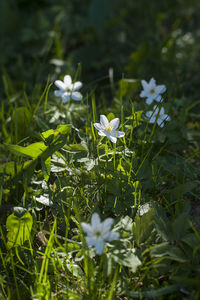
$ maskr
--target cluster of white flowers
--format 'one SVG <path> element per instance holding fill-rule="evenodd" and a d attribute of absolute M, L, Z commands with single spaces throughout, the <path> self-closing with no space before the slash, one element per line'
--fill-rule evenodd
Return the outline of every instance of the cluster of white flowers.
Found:
<path fill-rule="evenodd" d="M 86 239 L 87 244 L 89 247 L 94 246 L 96 250 L 97 254 L 101 255 L 104 250 L 106 241 L 110 242 L 119 238 L 119 232 L 110 231 L 114 221 L 112 218 L 108 218 L 101 222 L 99 215 L 96 213 L 94 213 L 91 218 L 91 225 L 83 222 L 81 224 L 83 231 L 87 234 Z M 83 96 L 78 90 L 82 87 L 82 83 L 79 81 L 73 83 L 70 75 L 64 76 L 64 81 L 58 80 L 55 81 L 55 85 L 59 89 L 54 92 L 56 97 L 61 97 L 63 102 L 66 103 L 71 99 L 78 101 L 82 100 Z M 119 118 L 115 118 L 109 122 L 105 115 L 100 115 L 100 123 L 94 123 L 94 127 L 98 130 L 98 134 L 103 137 L 106 136 L 111 142 L 115 143 L 117 142 L 117 138 L 121 138 L 125 136 L 125 133 L 116 129 L 119 127 L 120 122 Z M 152 77 L 148 84 L 144 79 L 141 82 L 143 89 L 140 94 L 140 97 L 146 98 L 146 104 L 150 105 L 154 100 L 161 103 L 163 99 L 162 99 L 161 95 L 166 91 L 166 85 L 156 85 L 156 81 Z M 157 122 L 160 127 L 164 127 L 164 121 L 170 121 L 170 117 L 166 114 L 163 107 L 159 108 L 158 106 L 154 105 L 153 110 L 146 112 L 146 115 L 149 119 L 149 123 L 153 123 Z"/>
<path fill-rule="evenodd" d="M 146 104 L 150 105 L 154 100 L 160 103 L 164 100 L 161 96 L 166 90 L 166 86 L 164 85 L 156 85 L 156 82 L 154 78 L 151 78 L 151 79 L 148 84 L 145 80 L 141 80 L 141 82 L 143 89 L 140 94 L 140 97 L 145 98 L 146 98 Z M 149 119 L 149 123 L 153 123 L 157 122 L 158 126 L 163 127 L 164 127 L 164 121 L 170 121 L 170 117 L 166 114 L 165 115 L 164 107 L 159 108 L 158 106 L 154 105 L 153 110 L 154 111 L 146 111 L 146 116 L 151 119 Z"/>
<path fill-rule="evenodd" d="M 89 224 L 82 222 L 81 224 L 83 231 L 87 234 L 86 239 L 87 244 L 89 247 L 94 246 L 96 250 L 97 254 L 101 255 L 103 253 L 106 241 L 110 242 L 119 238 L 119 233 L 110 230 L 112 225 L 113 225 L 114 220 L 112 218 L 108 218 L 101 222 L 99 215 L 96 213 L 94 213 L 91 218 L 91 224 Z"/>
<path fill-rule="evenodd" d="M 64 104 L 65 103 L 66 103 L 71 99 L 78 101 L 81 101 L 83 97 L 81 93 L 76 91 L 78 90 L 82 87 L 82 83 L 79 81 L 72 83 L 72 80 L 70 75 L 66 75 L 65 77 L 64 75 L 64 81 L 58 80 L 57 79 L 54 83 L 58 88 L 59 90 L 54 91 L 55 96 L 57 97 L 61 97 Z M 98 134 L 101 136 L 106 136 L 114 143 L 116 143 L 117 139 L 117 138 L 122 137 L 126 134 L 125 133 L 120 131 L 115 131 L 118 127 L 120 122 L 118 118 L 113 119 L 110 123 L 105 115 L 101 115 L 100 118 L 100 123 L 94 123 L 94 127 L 98 130 Z"/>

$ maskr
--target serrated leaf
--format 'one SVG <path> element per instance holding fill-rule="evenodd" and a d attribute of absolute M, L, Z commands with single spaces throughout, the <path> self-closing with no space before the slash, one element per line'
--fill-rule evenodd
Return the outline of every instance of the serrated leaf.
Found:
<path fill-rule="evenodd" d="M 154 209 L 150 209 L 148 212 L 143 214 L 142 216 L 136 215 L 133 225 L 132 229 L 134 237 L 134 240 L 135 238 L 137 244 L 139 244 L 145 241 L 151 234 L 152 230 L 154 226 L 153 219 L 154 221 Z"/>
<path fill-rule="evenodd" d="M 171 245 L 168 243 L 162 243 L 158 245 L 157 245 L 152 248 L 150 252 L 152 256 L 157 257 L 165 257 L 172 260 L 183 263 L 187 261 L 187 260 L 182 250 L 175 246 Z"/>
<path fill-rule="evenodd" d="M 83 272 L 79 265 L 76 264 L 71 262 L 72 263 L 67 263 L 66 266 L 68 270 L 72 273 L 72 275 L 78 278 L 81 278 L 83 276 Z"/>
<path fill-rule="evenodd" d="M 134 249 L 130 248 L 132 249 L 122 250 L 115 250 L 113 254 L 112 255 L 113 260 L 121 265 L 125 266 L 130 268 L 132 272 L 135 272 L 137 268 L 141 263 L 141 262 L 138 257 L 135 253 L 135 249 Z"/>
<path fill-rule="evenodd" d="M 184 235 L 181 240 L 182 241 L 188 245 L 190 247 L 194 249 L 197 247 L 200 247 L 200 241 L 194 233 L 189 233 L 185 235 Z"/>

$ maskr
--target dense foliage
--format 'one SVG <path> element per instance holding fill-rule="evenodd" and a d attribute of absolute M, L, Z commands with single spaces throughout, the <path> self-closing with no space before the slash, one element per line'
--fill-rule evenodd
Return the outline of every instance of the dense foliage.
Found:
<path fill-rule="evenodd" d="M 40 0 L 36 1 L 14 0 L 0 0 L 0 66 L 2 75 L 0 83 L 0 238 L 0 299 L 182 299 L 200 299 L 200 173 L 199 169 L 200 137 L 200 87 L 199 83 L 200 41 L 199 0 L 154 1 L 106 0 Z M 145 85 L 153 76 L 156 80 L 157 85 L 165 85 L 162 95 L 162 101 L 155 98 L 149 105 L 141 92 Z M 66 74 L 71 76 L 83 98 L 72 95 L 68 102 L 69 96 L 74 87 L 69 81 L 65 91 L 61 82 L 53 83 L 57 80 L 62 80 Z M 101 247 L 93 237 L 95 229 L 103 241 Z M 91 219 L 98 221 L 97 212 L 102 222 L 96 226 Z M 165 111 L 165 118 L 157 114 Z M 67 90 L 67 97 L 61 98 Z M 107 118 L 110 123 L 103 123 Z"/>

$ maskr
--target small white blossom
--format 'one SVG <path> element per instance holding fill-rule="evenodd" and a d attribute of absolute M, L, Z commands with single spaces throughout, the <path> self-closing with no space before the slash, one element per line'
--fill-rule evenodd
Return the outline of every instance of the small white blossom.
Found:
<path fill-rule="evenodd" d="M 87 234 L 86 239 L 87 244 L 89 247 L 94 246 L 96 250 L 97 254 L 101 255 L 103 253 L 105 245 L 105 241 L 109 242 L 115 240 L 119 238 L 119 234 L 118 232 L 110 231 L 112 225 L 114 220 L 112 218 L 108 218 L 101 222 L 99 215 L 95 212 L 92 216 L 91 220 L 91 224 L 89 224 L 82 222 L 81 224 L 83 231 Z"/>
<path fill-rule="evenodd" d="M 109 122 L 105 115 L 100 115 L 100 123 L 94 123 L 94 127 L 98 130 L 98 134 L 101 136 L 106 136 L 114 143 L 116 143 L 117 139 L 122 137 L 126 134 L 125 133 L 120 131 L 116 131 L 116 130 L 119 126 L 119 122 L 120 124 L 119 118 L 116 118 L 114 119 Z"/>
<path fill-rule="evenodd" d="M 149 123 L 155 123 L 155 122 L 157 118 L 157 123 L 160 127 L 164 127 L 164 121 L 170 121 L 170 117 L 166 114 L 165 113 L 164 109 L 162 106 L 159 112 L 159 108 L 155 106 L 153 107 L 153 111 L 150 111 L 146 112 L 146 115 L 149 119 L 150 117 Z"/>
<path fill-rule="evenodd" d="M 82 83 L 79 81 L 72 83 L 72 80 L 70 75 L 66 75 L 65 77 L 64 75 L 64 80 L 65 81 L 57 80 L 53 83 L 58 87 L 59 90 L 54 91 L 55 96 L 57 97 L 61 97 L 63 102 L 63 103 L 67 103 L 71 97 L 74 100 L 78 101 L 82 100 L 83 96 L 82 95 L 78 90 L 82 87 Z"/>
<path fill-rule="evenodd" d="M 142 88 L 143 86 L 143 91 L 141 91 L 140 96 L 140 97 L 144 98 L 148 98 L 146 100 L 146 102 L 149 106 L 153 101 L 154 100 L 158 101 L 156 102 L 161 102 L 162 98 L 160 95 L 166 91 L 166 86 L 164 85 L 156 85 L 156 82 L 154 78 L 151 78 L 151 79 L 148 84 L 145 80 L 141 80 Z"/>

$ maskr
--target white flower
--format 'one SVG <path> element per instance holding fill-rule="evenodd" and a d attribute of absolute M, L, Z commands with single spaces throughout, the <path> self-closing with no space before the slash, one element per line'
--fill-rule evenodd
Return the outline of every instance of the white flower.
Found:
<path fill-rule="evenodd" d="M 148 105 L 152 103 L 153 100 L 155 100 L 158 102 L 160 102 L 162 99 L 163 98 L 159 95 L 166 91 L 166 86 L 164 85 L 156 85 L 156 82 L 154 78 L 151 78 L 151 79 L 148 84 L 145 80 L 141 80 L 142 88 L 143 86 L 143 91 L 141 91 L 140 96 L 140 97 L 144 98 L 148 98 L 146 100 L 146 102 Z"/>
<path fill-rule="evenodd" d="M 105 245 L 105 241 L 110 241 L 108 242 L 115 240 L 119 238 L 119 233 L 117 232 L 110 231 L 110 229 L 113 223 L 113 219 L 112 218 L 108 218 L 101 222 L 99 215 L 95 212 L 92 216 L 91 220 L 91 224 L 89 224 L 82 222 L 81 224 L 83 231 L 87 234 L 86 239 L 86 241 L 89 247 L 93 245 L 96 249 L 97 254 L 101 255 L 103 253 Z"/>
<path fill-rule="evenodd" d="M 153 111 L 150 111 L 146 112 L 146 115 L 149 119 L 150 117 L 149 123 L 155 123 L 155 122 L 157 118 L 157 123 L 160 127 L 164 127 L 164 122 L 162 121 L 170 121 L 170 117 L 166 114 L 165 113 L 164 109 L 162 106 L 159 112 L 159 108 L 155 106 L 153 107 Z"/>
<path fill-rule="evenodd" d="M 106 136 L 114 143 L 116 143 L 117 139 L 118 138 L 122 137 L 126 134 L 125 133 L 120 131 L 116 131 L 116 130 L 119 126 L 119 118 L 116 118 L 112 120 L 109 122 L 105 115 L 100 115 L 100 123 L 94 123 L 94 127 L 98 130 L 98 134 L 101 136 Z"/>
<path fill-rule="evenodd" d="M 57 80 L 53 83 L 60 89 L 55 91 L 54 92 L 55 96 L 57 97 L 61 97 L 63 102 L 63 103 L 67 103 L 71 97 L 74 100 L 78 101 L 82 100 L 83 97 L 81 93 L 76 91 L 78 90 L 82 87 L 82 83 L 79 81 L 72 83 L 72 80 L 70 75 L 66 75 L 65 77 L 64 75 L 64 81 L 58 80 Z"/>

